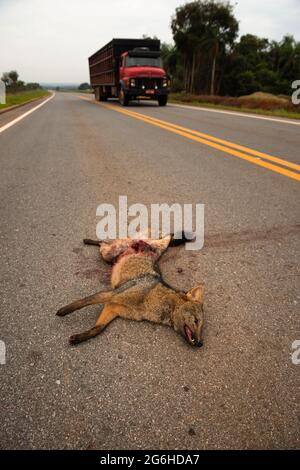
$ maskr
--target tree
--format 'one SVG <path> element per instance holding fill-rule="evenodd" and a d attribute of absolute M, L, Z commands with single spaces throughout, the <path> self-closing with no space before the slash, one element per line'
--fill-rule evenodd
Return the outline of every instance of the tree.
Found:
<path fill-rule="evenodd" d="M 238 23 L 233 14 L 233 7 L 227 2 L 208 0 L 198 0 L 186 4 L 176 9 L 175 14 L 172 19 L 171 26 L 175 43 L 183 61 L 185 74 L 184 82 L 186 91 L 193 92 L 209 88 L 211 94 L 213 94 L 215 89 L 216 74 L 219 56 L 226 53 L 233 45 L 238 32 Z M 210 75 L 209 83 L 206 77 Z"/>
<path fill-rule="evenodd" d="M 14 88 L 16 91 L 20 91 L 26 89 L 26 87 L 25 82 L 21 80 L 16 80 L 18 81 L 14 84 Z"/>
<path fill-rule="evenodd" d="M 31 90 L 39 89 L 42 88 L 40 84 L 35 82 L 30 82 L 26 84 L 26 89 Z"/>
<path fill-rule="evenodd" d="M 149 34 L 144 34 L 143 33 L 142 38 L 146 40 L 148 39 L 149 40 L 153 39 L 154 40 L 158 40 L 158 37 L 156 35 L 152 36 L 147 35 Z"/>
<path fill-rule="evenodd" d="M 87 90 L 91 88 L 89 83 L 85 82 L 83 83 L 81 83 L 78 88 L 78 90 Z"/>
<path fill-rule="evenodd" d="M 14 70 L 13 70 L 9 72 L 4 72 L 1 79 L 3 80 L 6 85 L 7 89 L 7 91 L 15 92 L 19 88 L 23 88 L 24 86 L 24 82 L 20 81 L 18 72 Z"/>
<path fill-rule="evenodd" d="M 224 73 L 225 77 L 224 82 L 224 87 L 220 90 L 224 94 L 228 94 L 233 96 L 237 96 L 250 94 L 256 91 L 263 91 L 263 84 L 259 81 L 262 77 L 262 74 L 257 71 L 268 69 L 268 61 L 269 41 L 264 38 L 260 38 L 254 35 L 246 34 L 241 37 L 239 42 L 236 43 L 232 53 L 228 55 Z"/>
<path fill-rule="evenodd" d="M 233 14 L 233 7 L 228 3 L 224 4 L 220 3 L 209 2 L 207 5 L 207 13 L 205 19 L 206 23 L 205 28 L 205 37 L 203 42 L 212 52 L 212 65 L 210 89 L 210 94 L 213 95 L 215 88 L 215 77 L 217 60 L 220 52 L 225 53 L 227 49 L 232 47 L 238 32 L 238 23 Z"/>
<path fill-rule="evenodd" d="M 161 45 L 161 55 L 163 64 L 163 68 L 167 71 L 167 73 L 171 80 L 172 86 L 173 91 L 181 91 L 183 87 L 183 69 L 178 50 L 173 44 L 163 43 Z"/>
<path fill-rule="evenodd" d="M 12 93 L 24 90 L 34 90 L 42 88 L 40 84 L 35 82 L 30 82 L 26 84 L 25 85 L 25 81 L 19 80 L 19 75 L 17 71 L 14 70 L 9 72 L 4 72 L 2 75 L 1 80 L 5 83 L 7 91 Z"/>
<path fill-rule="evenodd" d="M 174 41 L 180 56 L 183 65 L 184 75 L 183 81 L 184 89 L 189 92 L 194 92 L 194 84 L 195 66 L 196 58 L 197 47 L 200 38 L 203 37 L 204 31 L 201 22 L 200 2 L 196 1 L 177 8 L 175 14 L 172 19 L 171 26 Z M 199 53 L 197 58 L 200 60 Z"/>
<path fill-rule="evenodd" d="M 229 94 L 233 96 L 247 95 L 257 91 L 267 92 L 268 93 L 289 95 L 291 92 L 291 84 L 295 77 L 300 76 L 300 43 L 297 43 L 292 36 L 285 36 L 280 42 L 272 41 L 249 34 L 240 37 L 240 41 L 236 43 L 234 48 L 228 56 L 224 69 L 224 78 L 221 90 L 221 94 Z"/>
<path fill-rule="evenodd" d="M 6 87 L 8 87 L 10 82 L 9 74 L 8 72 L 4 72 L 2 75 L 1 80 L 5 83 Z"/>
<path fill-rule="evenodd" d="M 271 44 L 269 56 L 269 60 L 272 58 L 270 65 L 272 68 L 279 76 L 278 81 L 285 90 L 281 92 L 283 93 L 290 94 L 290 90 L 291 84 L 295 79 L 295 77 L 300 77 L 300 42 L 296 42 L 293 36 L 288 35 L 283 37 L 282 41 L 277 44 L 274 40 Z"/>
<path fill-rule="evenodd" d="M 14 70 L 13 70 L 8 73 L 8 74 L 10 81 L 11 86 L 16 86 L 19 76 L 18 72 Z"/>

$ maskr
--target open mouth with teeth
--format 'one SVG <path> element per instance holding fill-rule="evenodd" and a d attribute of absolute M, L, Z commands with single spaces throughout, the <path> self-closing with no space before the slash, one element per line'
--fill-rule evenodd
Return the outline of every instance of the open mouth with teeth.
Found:
<path fill-rule="evenodd" d="M 190 344 L 195 345 L 196 343 L 196 341 L 193 334 L 192 330 L 191 330 L 186 324 L 184 328 L 185 334 L 187 339 Z"/>

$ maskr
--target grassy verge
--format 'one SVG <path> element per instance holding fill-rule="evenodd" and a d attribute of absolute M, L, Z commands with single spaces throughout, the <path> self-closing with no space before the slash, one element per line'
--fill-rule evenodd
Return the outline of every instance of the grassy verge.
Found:
<path fill-rule="evenodd" d="M 31 101 L 35 99 L 41 98 L 48 95 L 50 93 L 46 90 L 32 90 L 30 91 L 25 91 L 12 94 L 7 94 L 6 97 L 6 104 L 0 104 L 0 110 L 8 108 L 12 106 L 26 103 Z"/>
<path fill-rule="evenodd" d="M 239 98 L 213 97 L 199 96 L 176 93 L 171 93 L 169 99 L 170 103 L 193 105 L 191 106 L 240 112 L 245 113 L 269 116 L 300 120 L 300 106 L 294 106 L 287 102 L 277 100 L 268 100 L 265 98 L 262 100 L 249 97 L 249 98 L 243 97 Z"/>

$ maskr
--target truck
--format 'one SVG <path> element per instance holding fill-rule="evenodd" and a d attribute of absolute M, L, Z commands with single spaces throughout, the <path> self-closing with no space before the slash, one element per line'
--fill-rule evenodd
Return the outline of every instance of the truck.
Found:
<path fill-rule="evenodd" d="M 156 39 L 113 39 L 89 58 L 90 82 L 95 94 L 96 101 L 106 101 L 110 98 L 119 98 L 120 104 L 127 107 L 131 100 L 142 98 L 146 98 L 157 101 L 160 106 L 165 106 L 168 100 L 168 96 L 170 89 L 170 82 L 166 72 L 163 68 L 160 52 L 160 41 Z"/>

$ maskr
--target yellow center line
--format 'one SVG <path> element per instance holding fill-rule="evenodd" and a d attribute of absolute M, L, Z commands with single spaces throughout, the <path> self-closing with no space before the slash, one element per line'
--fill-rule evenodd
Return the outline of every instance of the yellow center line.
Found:
<path fill-rule="evenodd" d="M 173 128 L 184 131 L 189 133 L 217 143 L 223 144 L 229 147 L 240 150 L 258 157 L 261 158 L 272 161 L 281 165 L 300 171 L 300 165 L 263 153 L 232 142 L 228 141 L 206 134 L 190 129 L 183 127 L 179 125 L 157 119 L 141 113 L 137 113 L 128 109 L 129 114 L 133 114 L 136 116 L 142 116 L 152 121 L 167 125 Z M 114 107 L 111 105 L 105 105 L 112 109 Z"/>
<path fill-rule="evenodd" d="M 211 136 L 174 124 L 154 118 L 148 116 L 143 114 L 121 108 L 111 105 L 95 102 L 88 98 L 82 97 L 83 99 L 106 108 L 134 118 L 153 125 L 203 144 L 247 161 L 298 181 L 300 181 L 300 174 L 277 165 L 268 162 L 270 161 L 300 171 L 300 166 L 291 162 L 274 157 L 252 149 L 227 141 Z M 238 150 L 245 151 L 255 156 L 248 155 Z M 260 160 L 259 158 L 263 158 L 265 160 Z"/>

